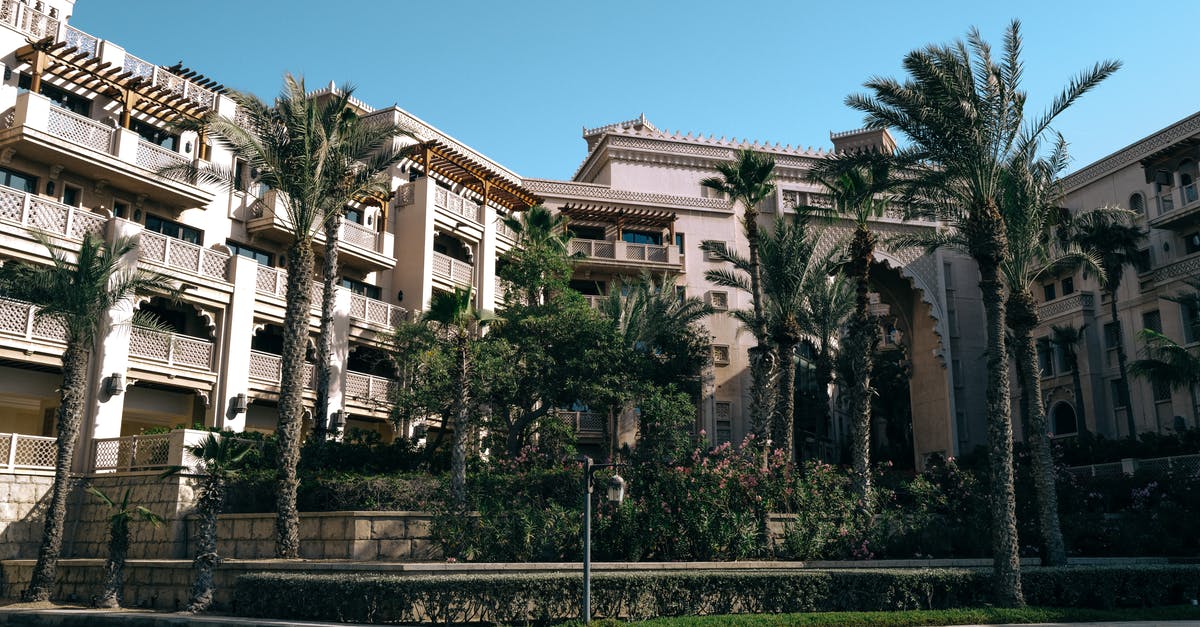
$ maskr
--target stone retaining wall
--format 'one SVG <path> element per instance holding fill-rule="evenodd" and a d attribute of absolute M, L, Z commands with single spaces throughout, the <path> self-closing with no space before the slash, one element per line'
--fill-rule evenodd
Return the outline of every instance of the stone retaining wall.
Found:
<path fill-rule="evenodd" d="M 137 559 L 189 559 L 187 515 L 192 511 L 195 501 L 195 477 L 181 475 L 162 479 L 157 472 L 148 474 L 95 475 L 80 483 L 77 494 L 73 495 L 65 531 L 66 543 L 64 555 L 75 558 L 104 558 L 108 556 L 109 520 L 113 512 L 98 498 L 85 492 L 87 484 L 93 485 L 111 499 L 120 503 L 126 489 L 130 490 L 130 504 L 143 506 L 165 519 L 164 525 L 158 527 L 141 521 L 131 523 L 129 557 Z"/>
<path fill-rule="evenodd" d="M 321 512 L 300 514 L 300 557 L 308 559 L 345 559 L 369 561 L 416 561 L 441 559 L 441 550 L 429 537 L 433 514 L 426 512 Z M 271 513 L 255 514 L 226 514 L 218 517 L 218 554 L 225 558 L 248 559 L 263 559 L 274 557 L 275 515 Z M 189 536 L 192 541 L 189 550 L 194 552 L 197 533 L 197 521 L 192 517 Z"/>
<path fill-rule="evenodd" d="M 31 558 L 36 556 L 44 528 L 44 517 L 54 479 L 53 475 L 16 474 L 0 473 L 0 559 Z"/>

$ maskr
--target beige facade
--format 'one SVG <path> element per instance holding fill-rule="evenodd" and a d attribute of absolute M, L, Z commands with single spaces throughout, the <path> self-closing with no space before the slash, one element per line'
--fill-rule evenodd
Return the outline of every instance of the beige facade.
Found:
<path fill-rule="evenodd" d="M 263 431 L 274 429 L 280 363 L 278 355 L 286 270 L 279 265 L 290 225 L 272 192 L 260 189 L 254 172 L 196 133 L 172 134 L 170 122 L 213 112 L 238 115 L 218 83 L 182 68 L 153 66 L 119 46 L 68 26 L 71 0 L 30 3 L 0 0 L 0 53 L 7 71 L 0 88 L 0 260 L 48 261 L 33 232 L 50 231 L 58 245 L 71 250 L 87 232 L 138 238 L 141 250 L 125 263 L 166 273 L 187 288 L 180 304 L 153 297 L 123 304 L 107 314 L 103 336 L 95 349 L 80 464 L 90 470 L 102 466 L 104 454 L 127 464 L 134 437 L 147 429 L 194 424 Z M 731 206 L 699 184 L 745 145 L 773 154 L 778 163 L 779 193 L 764 207 L 763 224 L 793 212 L 794 205 L 829 203 L 823 191 L 806 180 L 807 170 L 830 152 L 660 131 L 643 118 L 583 131 L 587 154 L 571 181 L 526 179 L 398 107 L 376 110 L 356 102 L 363 116 L 387 118 L 410 131 L 423 148 L 392 170 L 392 197 L 350 207 L 340 237 L 343 284 L 337 295 L 331 412 L 342 412 L 349 426 L 394 435 L 387 421 L 390 374 L 379 352 L 395 322 L 425 305 L 434 291 L 472 286 L 479 306 L 490 309 L 502 303 L 495 262 L 516 241 L 499 219 L 538 200 L 571 216 L 574 250 L 583 254 L 574 279 L 584 293 L 605 294 L 617 280 L 647 270 L 676 274 L 687 291 L 726 311 L 749 306 L 747 295 L 714 287 L 702 275 L 716 265 L 698 247 L 710 239 L 744 250 L 745 242 Z M 956 254 L 882 249 L 874 271 L 879 310 L 890 324 L 888 339 L 910 373 L 911 426 L 883 438 L 907 448 L 918 463 L 929 453 L 956 453 L 984 442 L 981 314 L 974 265 Z M 63 335 L 25 303 L 0 299 L 0 433 L 12 433 L 7 470 L 30 466 L 51 446 Z M 714 441 L 739 441 L 749 432 L 745 419 L 748 336 L 726 312 L 708 320 L 717 350 L 697 424 Z M 156 174 L 163 166 L 202 159 L 238 170 L 238 192 L 166 179 Z M 885 131 L 832 134 L 833 150 L 893 145 Z M 153 310 L 175 330 L 167 335 L 127 325 L 134 309 Z M 938 226 L 887 215 L 874 222 L 882 236 Z M 844 427 L 839 415 L 822 441 L 806 436 L 812 450 L 834 451 Z M 820 246 L 825 253 L 849 233 L 848 221 L 834 220 Z M 617 436 L 633 438 L 629 424 Z M 54 42 L 34 48 L 28 40 Z"/>

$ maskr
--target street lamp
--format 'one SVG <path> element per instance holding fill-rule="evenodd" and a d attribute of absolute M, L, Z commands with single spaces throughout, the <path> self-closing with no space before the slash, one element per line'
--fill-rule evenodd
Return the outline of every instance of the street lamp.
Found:
<path fill-rule="evenodd" d="M 590 457 L 582 455 L 584 492 L 583 525 L 583 587 L 581 613 L 582 623 L 589 624 L 591 616 L 591 510 L 591 496 L 593 492 L 593 477 L 595 470 L 603 468 L 614 468 L 625 465 L 616 463 L 594 463 Z M 614 474 L 607 483 L 607 496 L 609 501 L 618 505 L 623 501 L 625 489 L 625 482 L 618 474 Z"/>

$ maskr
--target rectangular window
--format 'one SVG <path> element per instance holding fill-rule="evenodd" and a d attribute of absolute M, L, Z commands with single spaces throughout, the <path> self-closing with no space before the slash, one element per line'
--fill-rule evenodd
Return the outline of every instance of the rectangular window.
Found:
<path fill-rule="evenodd" d="M 1043 284 L 1044 296 L 1044 301 L 1050 301 L 1056 298 L 1056 285 L 1053 283 L 1049 283 L 1044 285 Z"/>
<path fill-rule="evenodd" d="M 0 168 L 0 184 L 26 192 L 31 193 L 36 193 L 38 178 L 30 175 L 18 172 L 4 168 Z"/>
<path fill-rule="evenodd" d="M 713 240 L 706 240 L 702 243 L 706 247 L 710 247 L 722 251 L 728 250 L 726 242 Z M 706 251 L 704 255 L 705 260 L 710 261 L 716 261 L 717 259 L 714 253 Z"/>
<path fill-rule="evenodd" d="M 159 233 L 194 244 L 200 245 L 202 240 L 202 231 L 182 224 L 153 215 L 147 214 L 145 225 L 146 230 Z"/>
<path fill-rule="evenodd" d="M 1143 312 L 1142 317 L 1142 324 L 1144 329 L 1149 329 L 1162 334 L 1162 322 L 1159 310 L 1151 310 L 1153 311 Z"/>
<path fill-rule="evenodd" d="M 381 288 L 377 286 L 345 277 L 343 277 L 341 282 L 342 286 L 348 289 L 353 293 L 377 300 L 381 300 Z"/>
<path fill-rule="evenodd" d="M 69 185 L 64 185 L 62 199 L 62 203 L 74 207 L 80 207 L 82 202 L 82 190 L 81 188 Z"/>
<path fill-rule="evenodd" d="M 1061 291 L 1063 296 L 1065 296 L 1073 293 L 1075 290 L 1073 282 L 1073 277 L 1067 277 L 1062 280 L 1061 285 Z"/>
<path fill-rule="evenodd" d="M 574 238 L 592 240 L 605 240 L 605 227 L 581 225 L 569 225 L 567 230 Z"/>
<path fill-rule="evenodd" d="M 173 151 L 178 151 L 179 143 L 179 136 L 168 131 L 140 121 L 135 119 L 131 119 L 129 129 L 139 134 L 143 140 L 167 149 Z"/>
<path fill-rule="evenodd" d="M 1172 392 L 1170 385 L 1164 382 L 1152 379 L 1152 388 L 1155 402 L 1168 402 L 1171 400 Z"/>
<path fill-rule="evenodd" d="M 728 292 L 724 291 L 713 290 L 706 293 L 708 304 L 717 310 L 727 310 L 729 306 Z"/>
<path fill-rule="evenodd" d="M 713 353 L 714 365 L 721 366 L 726 366 L 730 364 L 730 347 L 727 345 L 713 345 Z"/>
<path fill-rule="evenodd" d="M 44 96 L 49 99 L 54 106 L 71 111 L 82 116 L 90 116 L 92 102 L 88 99 L 71 93 L 43 81 L 40 88 L 40 95 Z M 32 84 L 32 77 L 28 74 L 22 73 L 18 79 L 18 87 L 20 92 L 28 92 Z"/>
<path fill-rule="evenodd" d="M 1200 340 L 1200 307 L 1194 302 L 1183 302 L 1180 306 L 1184 338 L 1185 342 L 1189 344 Z"/>
<path fill-rule="evenodd" d="M 686 286 L 677 286 L 675 289 L 676 294 L 676 298 L 678 302 L 683 303 L 687 297 L 686 290 Z"/>
<path fill-rule="evenodd" d="M 655 245 L 661 245 L 663 236 L 661 232 L 649 232 L 624 230 L 622 233 L 622 240 L 628 243 Z"/>
<path fill-rule="evenodd" d="M 1152 260 L 1151 253 L 1149 248 L 1148 248 L 1138 250 L 1133 260 L 1133 265 L 1138 274 L 1144 274 L 1152 270 Z"/>
<path fill-rule="evenodd" d="M 1036 345 L 1038 364 L 1042 377 L 1054 376 L 1053 352 L 1048 338 L 1041 338 L 1036 341 Z"/>
<path fill-rule="evenodd" d="M 121 201 L 114 201 L 113 207 L 114 215 L 119 218 L 124 218 L 128 219 L 129 213 L 128 207 L 129 207 L 128 203 Z"/>
<path fill-rule="evenodd" d="M 730 442 L 732 438 L 732 402 L 716 401 L 714 411 L 714 421 L 716 433 L 714 435 L 715 443 L 720 444 Z"/>
<path fill-rule="evenodd" d="M 1107 349 L 1116 349 L 1120 341 L 1118 330 L 1118 326 L 1115 322 L 1111 322 L 1104 325 L 1104 330 L 1105 344 Z"/>
<path fill-rule="evenodd" d="M 1123 388 L 1120 384 L 1121 379 L 1110 380 L 1110 390 L 1112 403 L 1115 408 L 1123 408 L 1128 406 L 1128 399 L 1125 397 Z"/>
<path fill-rule="evenodd" d="M 363 210 L 347 207 L 344 212 L 344 216 L 347 221 L 356 223 L 361 225 L 365 224 L 365 218 Z"/>
<path fill-rule="evenodd" d="M 269 266 L 273 266 L 273 254 L 252 247 L 227 240 L 226 245 L 234 254 L 256 260 L 260 265 Z"/>
<path fill-rule="evenodd" d="M 1200 233 L 1192 233 L 1184 236 L 1184 241 L 1186 253 L 1191 254 L 1200 251 Z"/>

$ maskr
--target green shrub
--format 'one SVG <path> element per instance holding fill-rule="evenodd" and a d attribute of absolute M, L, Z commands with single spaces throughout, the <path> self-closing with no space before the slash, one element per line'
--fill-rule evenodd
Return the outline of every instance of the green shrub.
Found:
<path fill-rule="evenodd" d="M 644 619 L 662 616 L 843 611 L 854 610 L 874 611 L 970 607 L 988 602 L 992 585 L 990 571 L 965 569 L 855 570 L 832 571 L 640 573 L 599 573 L 593 579 L 593 606 L 596 616 Z M 384 575 L 270 574 L 240 576 L 236 588 L 235 613 L 241 616 L 301 620 L 357 622 L 447 622 L 540 623 L 577 617 L 582 579 L 576 574 L 486 575 L 427 577 Z M 1089 608 L 1147 607 L 1182 603 L 1195 598 L 1200 587 L 1200 566 L 1124 566 L 1027 569 L 1022 574 L 1028 602 L 1038 605 Z"/>
<path fill-rule="evenodd" d="M 429 510 L 439 498 L 439 481 L 434 477 L 422 473 L 378 475 L 338 472 L 321 472 L 306 470 L 301 472 L 297 500 L 299 510 L 303 512 L 348 511 L 382 511 Z M 241 471 L 228 485 L 225 513 L 261 513 L 274 511 L 275 504 L 276 476 L 273 470 Z"/>

